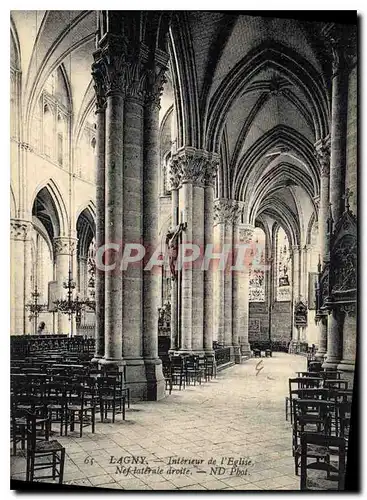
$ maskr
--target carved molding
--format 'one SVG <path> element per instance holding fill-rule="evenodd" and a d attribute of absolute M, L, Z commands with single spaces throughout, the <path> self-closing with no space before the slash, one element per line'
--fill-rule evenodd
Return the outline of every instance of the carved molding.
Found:
<path fill-rule="evenodd" d="M 340 308 L 341 312 L 342 312 L 348 316 L 354 318 L 356 317 L 356 303 L 351 303 L 349 304 L 343 304 Z"/>
<path fill-rule="evenodd" d="M 61 237 L 57 237 L 53 239 L 54 247 L 54 254 L 57 255 L 70 255 L 75 253 L 77 246 L 77 239 L 75 238 Z"/>
<path fill-rule="evenodd" d="M 221 224 L 234 224 L 240 221 L 241 214 L 243 207 L 243 203 L 238 201 L 224 198 L 219 198 L 214 201 L 214 225 Z"/>
<path fill-rule="evenodd" d="M 31 222 L 19 219 L 11 219 L 10 222 L 10 236 L 12 240 L 25 241 L 27 238 L 30 230 L 32 226 Z"/>

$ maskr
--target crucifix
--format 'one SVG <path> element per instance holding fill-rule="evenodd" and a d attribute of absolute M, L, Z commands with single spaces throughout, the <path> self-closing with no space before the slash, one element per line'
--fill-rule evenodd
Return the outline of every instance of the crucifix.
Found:
<path fill-rule="evenodd" d="M 181 238 L 182 232 L 186 230 L 187 226 L 187 222 L 181 222 L 176 226 L 168 229 L 166 237 L 166 244 L 169 258 L 169 262 L 171 277 L 173 281 L 177 280 L 177 273 L 176 264 L 178 256 L 179 246 L 181 242 Z M 182 219 L 182 212 L 181 214 L 181 221 Z"/>
<path fill-rule="evenodd" d="M 174 212 L 173 225 L 168 231 L 166 237 L 166 246 L 169 259 L 170 273 L 172 282 L 171 295 L 171 352 L 179 348 L 181 344 L 181 317 L 180 313 L 181 309 L 181 277 L 182 277 L 179 266 L 175 266 L 179 255 L 179 246 L 182 242 L 182 235 L 187 227 L 187 223 L 183 221 L 183 215 L 181 211 L 181 222 L 178 224 L 178 207 L 176 207 Z"/>

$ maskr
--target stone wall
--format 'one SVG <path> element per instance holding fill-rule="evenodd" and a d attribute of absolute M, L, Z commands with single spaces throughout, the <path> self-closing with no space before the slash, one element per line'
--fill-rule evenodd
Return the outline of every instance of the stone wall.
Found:
<path fill-rule="evenodd" d="M 271 334 L 272 340 L 283 341 L 289 341 L 291 338 L 291 332 L 292 328 L 291 321 L 291 302 L 275 302 L 272 312 L 272 325 Z"/>
<path fill-rule="evenodd" d="M 262 340 L 266 341 L 269 337 L 269 316 L 267 303 L 251 302 L 249 305 L 249 342 L 253 341 Z M 291 337 L 291 307 L 290 302 L 275 302 L 272 311 L 272 319 L 271 338 L 275 341 L 289 341 Z"/>

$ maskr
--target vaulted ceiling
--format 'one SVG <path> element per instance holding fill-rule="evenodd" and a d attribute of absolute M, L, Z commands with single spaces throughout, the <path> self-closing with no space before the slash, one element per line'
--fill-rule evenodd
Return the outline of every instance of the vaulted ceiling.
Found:
<path fill-rule="evenodd" d="M 169 76 L 162 99 L 161 120 L 174 101 L 178 125 L 178 147 L 186 145 L 221 152 L 222 162 L 217 189 L 218 196 L 235 198 L 245 202 L 247 221 L 253 223 L 260 214 L 297 225 L 299 233 L 304 217 L 309 219 L 315 209 L 314 200 L 319 195 L 319 167 L 313 152 L 313 143 L 327 135 L 330 111 L 330 82 L 331 61 L 321 37 L 322 23 L 307 23 L 296 20 L 212 12 L 187 12 L 173 12 L 169 40 L 170 65 Z M 22 111 L 24 122 L 29 124 L 35 103 L 50 73 L 61 65 L 68 82 L 71 105 L 73 132 L 77 135 L 84 121 L 93 108 L 94 94 L 91 76 L 92 55 L 95 47 L 96 11 L 11 11 L 11 63 L 22 73 Z"/>

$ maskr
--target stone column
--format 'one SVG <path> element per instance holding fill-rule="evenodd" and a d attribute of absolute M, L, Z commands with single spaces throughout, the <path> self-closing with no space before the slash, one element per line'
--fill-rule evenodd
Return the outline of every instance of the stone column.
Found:
<path fill-rule="evenodd" d="M 143 218 L 147 217 L 145 211 L 143 215 L 143 191 L 145 182 L 143 178 L 143 141 L 144 137 L 143 128 L 143 95 L 134 79 L 131 73 L 132 83 L 125 88 L 125 99 L 123 133 L 123 179 L 122 183 L 123 213 L 123 245 L 137 243 L 144 244 L 143 227 Z M 151 311 L 149 305 L 143 302 L 143 261 L 135 263 L 130 263 L 122 272 L 122 295 L 123 299 L 122 326 L 122 344 L 123 356 L 126 363 L 127 380 L 134 394 L 134 398 L 141 399 L 147 399 L 147 385 L 143 352 L 143 330 L 146 307 L 148 306 L 148 315 Z M 136 54 L 135 72 L 138 82 L 143 71 L 140 55 Z"/>
<path fill-rule="evenodd" d="M 213 339 L 219 343 L 224 345 L 224 309 L 225 305 L 224 298 L 224 271 L 218 269 L 219 265 L 217 260 L 214 265 L 213 278 Z M 218 253 L 222 252 L 224 246 L 225 230 L 225 221 L 222 216 L 221 205 L 221 201 L 216 199 L 214 206 L 214 221 L 213 236 L 214 252 Z"/>
<path fill-rule="evenodd" d="M 318 219 L 320 250 L 320 255 L 321 263 L 328 260 L 328 239 L 327 234 L 328 232 L 327 221 L 329 213 L 329 195 L 330 173 L 330 137 L 328 137 L 324 140 L 320 141 L 315 145 L 316 151 L 320 166 L 320 195 Z"/>
<path fill-rule="evenodd" d="M 103 40 L 103 52 L 100 48 L 94 54 L 95 62 L 93 66 L 94 75 L 98 74 L 102 80 L 105 92 L 107 105 L 105 116 L 106 139 L 105 144 L 105 239 L 106 244 L 116 244 L 121 246 L 124 238 L 123 227 L 124 208 L 123 187 L 124 175 L 123 148 L 124 98 L 125 93 L 124 80 L 124 40 L 117 36 L 110 37 L 106 35 Z M 105 272 L 104 349 L 104 358 L 99 361 L 103 364 L 111 364 L 122 366 L 123 298 L 123 285 L 120 268 L 120 253 L 112 250 L 104 252 L 104 260 L 105 266 L 112 266 L 111 270 Z"/>
<path fill-rule="evenodd" d="M 353 386 L 353 374 L 355 367 L 355 359 L 357 348 L 357 336 L 356 313 L 356 304 L 352 304 L 349 306 L 345 306 L 344 309 L 345 314 L 344 319 L 342 354 L 342 359 L 336 368 L 344 372 L 343 378 L 348 381 L 349 385 Z"/>
<path fill-rule="evenodd" d="M 220 160 L 219 156 L 213 154 L 207 165 L 206 169 L 204 195 L 204 243 L 206 249 L 210 245 L 214 245 L 214 230 L 213 226 L 214 220 L 214 188 L 217 171 Z M 206 271 L 204 271 L 204 350 L 206 354 L 213 354 L 213 302 L 214 298 L 213 289 L 213 262 L 211 261 Z"/>
<path fill-rule="evenodd" d="M 57 291 L 58 299 L 63 300 L 67 298 L 67 290 L 64 286 L 64 283 L 67 283 L 69 278 L 69 268 L 73 272 L 71 260 L 76 250 L 76 244 L 77 240 L 75 238 L 71 238 L 64 236 L 61 236 L 54 238 L 54 255 L 57 286 Z M 66 334 L 71 335 L 73 329 L 73 334 L 76 330 L 72 328 L 71 322 L 67 314 L 58 311 L 58 319 L 57 334 Z M 73 273 L 71 277 L 75 280 Z"/>
<path fill-rule="evenodd" d="M 30 277 L 30 262 L 27 266 L 27 247 L 29 243 L 29 236 L 32 225 L 30 221 L 19 219 L 11 219 L 10 224 L 10 278 L 11 318 L 11 335 L 23 335 L 29 331 L 29 326 L 28 317 L 29 313 L 25 308 L 26 303 L 31 302 L 32 298 L 26 285 L 27 279 L 27 267 Z"/>
<path fill-rule="evenodd" d="M 323 367 L 331 368 L 336 369 L 340 361 L 342 353 L 342 340 L 343 331 L 344 313 L 337 310 L 329 311 L 328 320 L 327 343 L 327 352 L 325 361 Z"/>
<path fill-rule="evenodd" d="M 231 347 L 231 359 L 234 359 L 233 334 L 233 290 L 232 273 L 231 268 L 233 264 L 233 225 L 238 219 L 241 208 L 237 201 L 229 199 L 220 198 L 215 200 L 214 211 L 214 218 L 215 230 L 214 234 L 217 252 L 226 257 L 224 266 L 220 267 L 217 261 L 216 266 L 214 285 L 214 336 L 227 347 Z M 240 348 L 237 344 L 237 354 Z"/>
<path fill-rule="evenodd" d="M 106 11 L 106 33 L 97 43 L 99 48 L 95 53 L 95 68 L 101 74 L 107 102 L 106 115 L 106 138 L 105 183 L 106 187 L 105 242 L 118 245 L 123 253 L 118 256 L 115 250 L 108 259 L 108 264 L 115 264 L 115 270 L 105 273 L 105 352 L 102 364 L 126 365 L 126 381 L 133 399 L 156 399 L 162 396 L 162 384 L 157 357 L 157 312 L 155 267 L 144 275 L 143 244 L 149 252 L 149 246 L 155 244 L 158 233 L 157 222 L 157 205 L 159 192 L 157 178 L 159 166 L 158 155 L 158 103 L 164 80 L 157 80 L 156 65 L 162 57 L 167 63 L 167 57 L 163 51 L 165 26 L 159 12 L 143 18 L 138 14 L 133 16 L 138 26 L 144 26 L 144 33 L 131 28 L 119 11 Z M 152 98 L 158 101 L 152 107 Z M 146 45 L 141 38 L 151 45 Z"/>
<path fill-rule="evenodd" d="M 334 26 L 331 32 L 328 34 L 333 55 L 332 78 L 331 120 L 330 147 L 330 200 L 333 219 L 336 224 L 344 210 L 345 175 L 346 159 L 346 149 L 347 87 L 347 70 L 344 49 L 345 40 L 344 40 L 341 32 Z"/>
<path fill-rule="evenodd" d="M 180 216 L 180 222 L 187 222 L 187 227 L 182 236 L 182 254 L 190 255 L 191 251 L 187 245 L 193 244 L 199 246 L 202 255 L 204 244 L 204 193 L 207 152 L 191 147 L 186 147 L 177 151 L 172 160 L 172 164 L 177 164 L 174 168 L 180 172 L 179 204 Z M 200 267 L 201 261 L 198 259 L 193 262 L 188 262 L 182 266 L 181 277 L 181 342 L 180 351 L 202 353 L 204 348 L 204 274 Z"/>
<path fill-rule="evenodd" d="M 332 87 L 331 110 L 330 155 L 330 206 L 332 218 L 335 227 L 344 211 L 345 201 L 346 141 L 347 107 L 348 83 L 348 67 L 346 53 L 346 48 L 348 41 L 348 35 L 346 37 L 341 28 L 333 24 L 327 28 L 325 34 L 329 41 L 332 52 Z M 342 347 L 342 338 L 344 315 L 336 311 L 330 311 L 328 318 L 327 353 L 326 360 L 323 366 L 328 367 L 336 368 L 341 359 Z"/>
<path fill-rule="evenodd" d="M 300 248 L 297 244 L 292 247 L 293 261 L 293 266 L 292 264 L 293 272 L 293 300 L 292 321 L 293 341 L 298 343 L 300 340 L 300 332 L 294 325 L 294 307 L 300 298 Z"/>
<path fill-rule="evenodd" d="M 159 154 L 159 120 L 160 98 L 165 80 L 165 72 L 168 59 L 164 53 L 159 52 L 155 54 L 157 59 L 148 72 L 148 85 L 144 109 L 144 149 L 143 172 L 143 231 L 144 243 L 147 254 L 151 255 L 159 246 L 158 233 L 159 203 L 159 171 L 160 167 Z M 165 381 L 162 370 L 162 363 L 158 355 L 158 312 L 161 269 L 157 266 L 150 270 L 144 271 L 143 276 L 143 353 L 145 365 L 147 382 L 147 400 L 161 400 L 165 395 Z"/>
<path fill-rule="evenodd" d="M 327 334 L 328 330 L 327 317 L 326 315 L 322 316 L 319 322 L 319 344 L 316 355 L 316 358 L 321 361 L 324 361 L 327 349 Z"/>
<path fill-rule="evenodd" d="M 95 173 L 96 185 L 96 232 L 95 243 L 96 251 L 105 244 L 105 200 L 105 152 L 106 130 L 106 106 L 105 89 L 103 83 L 103 79 L 98 71 L 92 73 L 95 80 L 96 104 L 96 122 L 97 127 L 96 142 L 96 169 Z M 92 361 L 95 362 L 103 358 L 105 350 L 105 272 L 101 267 L 96 265 L 95 278 L 95 353 Z"/>
<path fill-rule="evenodd" d="M 172 280 L 171 293 L 171 336 L 170 351 L 173 352 L 179 348 L 179 336 L 178 338 L 179 330 L 178 331 L 179 324 L 179 320 L 180 312 L 179 308 L 178 291 L 178 280 Z M 179 221 L 178 215 L 179 203 L 179 196 L 178 192 L 179 182 L 179 175 L 171 170 L 171 196 L 172 210 L 171 214 L 172 226 L 175 227 L 178 225 Z"/>
<path fill-rule="evenodd" d="M 326 139 L 322 140 L 315 144 L 317 158 L 318 158 L 320 166 L 320 194 L 318 220 L 320 251 L 320 262 L 323 266 L 329 259 L 329 247 L 328 228 L 329 206 L 330 169 L 330 135 Z M 324 315 L 319 322 L 319 346 L 316 355 L 317 359 L 323 360 L 326 354 L 327 344 L 327 315 Z"/>
<path fill-rule="evenodd" d="M 254 230 L 253 226 L 241 223 L 236 223 L 234 237 L 234 248 L 236 249 L 237 257 L 233 265 L 237 268 L 233 272 L 233 346 L 240 345 L 240 351 L 237 357 L 235 349 L 235 361 L 239 363 L 244 358 L 250 357 L 251 352 L 248 337 L 249 305 L 249 281 L 250 245 Z"/>

